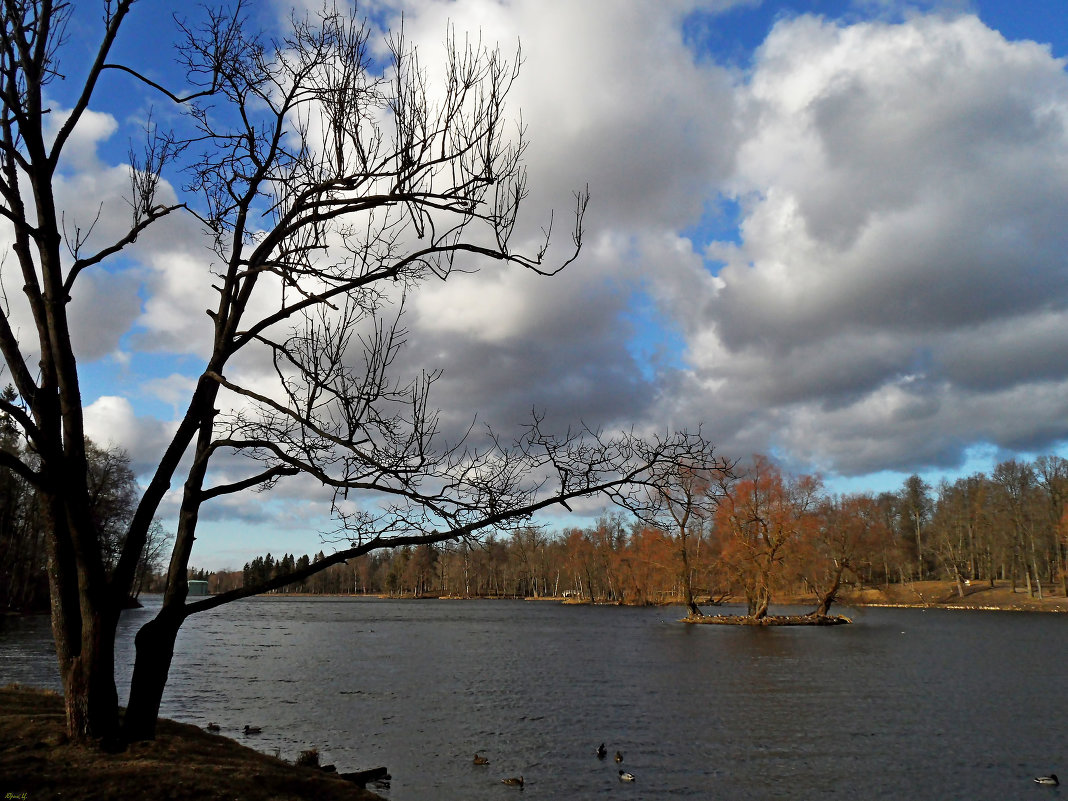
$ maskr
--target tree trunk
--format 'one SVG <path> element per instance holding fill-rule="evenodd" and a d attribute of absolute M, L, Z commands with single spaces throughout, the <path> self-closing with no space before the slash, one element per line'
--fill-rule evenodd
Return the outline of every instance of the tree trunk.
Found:
<path fill-rule="evenodd" d="M 755 609 L 752 615 L 753 619 L 758 620 L 762 619 L 767 616 L 770 600 L 769 594 L 765 593 L 761 593 L 761 595 L 758 599 Z"/>
<path fill-rule="evenodd" d="M 1043 599 L 1041 578 L 1038 566 L 1037 555 L 1034 537 L 1033 527 L 1029 534 L 1031 557 L 1031 565 L 1034 575 L 1037 593 L 1037 599 Z"/>
<path fill-rule="evenodd" d="M 1061 576 L 1062 581 L 1062 585 L 1066 598 L 1068 598 L 1068 545 L 1065 545 L 1063 552 L 1063 564 Z"/>
<path fill-rule="evenodd" d="M 755 590 L 747 585 L 745 592 L 747 608 L 747 616 L 754 618 L 758 607 L 758 596 Z"/>
<path fill-rule="evenodd" d="M 689 611 L 690 616 L 695 617 L 702 617 L 703 615 L 695 601 L 692 586 L 692 577 L 690 569 L 687 548 L 687 539 L 684 534 L 681 538 L 680 555 L 682 567 L 681 574 L 685 604 Z"/>
<path fill-rule="evenodd" d="M 80 636 L 77 643 L 67 641 L 60 644 L 60 637 L 66 638 L 65 628 L 52 625 L 56 638 L 60 674 L 63 686 L 68 735 L 73 739 L 97 739 L 108 751 L 117 746 L 119 739 L 118 699 L 114 678 L 114 644 L 118 615 L 90 611 L 82 615 Z"/>
<path fill-rule="evenodd" d="M 59 671 L 64 692 L 67 733 L 74 740 L 99 739 L 107 748 L 117 744 L 119 731 L 118 702 L 114 676 L 114 644 L 121 604 L 110 602 L 99 576 L 92 577 L 78 570 L 66 516 L 53 498 L 49 500 L 53 506 L 43 518 L 51 532 L 47 540 L 51 622 Z"/>
<path fill-rule="evenodd" d="M 188 590 L 187 580 L 189 559 L 194 541 L 200 506 L 199 494 L 203 486 L 212 431 L 211 414 L 202 417 L 196 448 L 194 466 L 190 471 L 184 487 L 184 495 L 170 563 L 163 605 L 159 613 L 139 630 L 135 638 L 135 662 L 126 714 L 124 718 L 123 735 L 129 741 L 153 739 L 163 693 L 166 685 L 178 631 L 186 617 L 185 602 Z M 206 392 L 207 403 L 214 403 L 217 387 Z"/>
<path fill-rule="evenodd" d="M 184 616 L 164 608 L 158 615 L 139 630 L 135 639 L 136 657 L 131 683 L 129 700 L 123 723 L 123 736 L 129 742 L 154 739 L 156 730 L 156 725 L 174 651 L 174 644 Z"/>
<path fill-rule="evenodd" d="M 832 605 L 835 601 L 841 585 L 841 580 L 845 567 L 845 563 L 840 562 L 837 566 L 829 589 L 820 595 L 818 607 L 815 614 L 820 617 L 827 616 Z"/>
<path fill-rule="evenodd" d="M 771 593 L 769 580 L 766 575 L 763 580 L 756 590 L 755 597 L 749 601 L 750 615 L 754 620 L 760 620 L 768 615 Z"/>

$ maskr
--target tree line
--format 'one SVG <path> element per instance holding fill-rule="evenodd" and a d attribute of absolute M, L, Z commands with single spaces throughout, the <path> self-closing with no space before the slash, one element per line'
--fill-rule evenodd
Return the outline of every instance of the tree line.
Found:
<path fill-rule="evenodd" d="M 337 565 L 275 592 L 289 593 L 516 598 L 565 597 L 604 603 L 688 603 L 688 596 L 706 604 L 732 599 L 746 602 L 749 615 L 763 616 L 774 598 L 809 598 L 824 615 L 845 585 L 876 586 L 932 579 L 953 580 L 962 596 L 970 583 L 1004 581 L 1036 598 L 1057 590 L 1068 595 L 1068 516 L 1068 459 L 1044 455 L 1033 462 L 1002 461 L 989 476 L 979 473 L 932 487 L 914 474 L 896 492 L 828 494 L 817 476 L 789 476 L 767 458 L 755 456 L 749 468 L 703 481 L 701 503 L 690 499 L 692 515 L 685 525 L 656 525 L 618 513 L 605 514 L 594 525 L 553 531 L 527 526 L 505 536 L 380 550 Z M 238 571 L 198 572 L 213 592 L 222 592 L 323 560 L 323 552 L 311 556 L 259 556 Z"/>
<path fill-rule="evenodd" d="M 1046 455 L 1029 462 L 1007 459 L 989 475 L 978 473 L 932 487 L 914 474 L 895 493 L 831 495 L 817 476 L 789 477 L 767 458 L 755 457 L 749 467 L 703 480 L 699 499 L 688 500 L 692 516 L 682 531 L 673 516 L 663 517 L 661 526 L 616 512 L 605 514 L 592 526 L 551 530 L 529 526 L 479 540 L 421 544 L 374 551 L 331 566 L 271 592 L 286 593 L 513 598 L 565 597 L 594 602 L 641 604 L 746 601 L 750 615 L 762 616 L 773 598 L 810 598 L 824 614 L 844 584 L 875 586 L 929 579 L 954 580 L 962 596 L 967 583 L 1004 581 L 1036 598 L 1055 590 L 1068 595 L 1068 459 Z M 38 498 L 30 485 L 12 471 L 0 468 L 0 604 L 7 610 L 33 611 L 48 608 L 47 553 Z M 117 554 L 136 498 L 136 481 L 124 451 L 92 446 L 89 463 L 94 512 L 109 552 Z M 190 569 L 189 578 L 207 580 L 212 594 L 260 585 L 327 560 L 322 550 L 314 555 L 257 556 L 238 571 Z M 162 590 L 162 555 L 168 539 L 158 522 L 139 569 L 133 595 Z M 0 425 L 0 448 L 18 447 L 9 426 Z"/>

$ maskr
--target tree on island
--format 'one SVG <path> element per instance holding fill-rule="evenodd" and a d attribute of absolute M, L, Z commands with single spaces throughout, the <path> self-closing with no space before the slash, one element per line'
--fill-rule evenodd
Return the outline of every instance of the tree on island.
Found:
<path fill-rule="evenodd" d="M 207 11 L 201 25 L 179 24 L 185 80 L 182 96 L 152 80 L 152 65 L 112 63 L 110 55 L 133 0 L 105 1 L 98 49 L 89 61 L 60 61 L 73 6 L 61 0 L 14 0 L 3 5 L 0 141 L 0 210 L 12 243 L 5 265 L 0 347 L 17 397 L 0 399 L 0 409 L 27 447 L 0 451 L 0 463 L 37 489 L 47 523 L 52 622 L 70 735 L 115 741 L 152 737 L 179 627 L 192 614 L 297 581 L 374 549 L 457 540 L 522 523 L 542 509 L 593 494 L 630 509 L 646 502 L 648 489 L 678 462 L 715 467 L 712 448 L 700 435 L 604 436 L 593 430 L 549 435 L 536 414 L 513 443 L 492 436 L 446 439 L 429 398 L 437 372 L 406 379 L 395 365 L 406 336 L 398 321 L 404 298 L 427 282 L 496 262 L 551 276 L 572 261 L 580 249 L 587 193 L 577 193 L 569 252 L 549 252 L 549 234 L 528 253 L 512 248 L 511 239 L 526 192 L 522 130 L 512 135 L 504 104 L 518 73 L 518 59 L 448 38 L 441 86 L 430 86 L 417 52 L 399 36 L 390 37 L 387 67 L 371 58 L 370 29 L 352 14 L 329 7 L 311 18 L 295 17 L 284 37 L 273 41 L 251 31 L 240 5 L 233 12 Z M 127 269 L 130 246 L 177 215 L 195 215 L 206 234 L 203 278 L 218 294 L 208 316 L 213 341 L 182 414 L 140 496 L 114 559 L 92 512 L 89 461 L 79 368 L 69 306 L 94 271 Z M 187 573 L 200 513 L 215 500 L 303 477 L 332 489 L 339 548 L 324 558 L 243 588 L 187 603 Z M 186 127 L 170 133 L 148 124 L 143 149 L 130 155 L 129 225 L 113 239 L 99 242 L 61 206 L 56 193 L 76 131 L 89 115 L 104 74 L 150 87 L 183 115 L 159 115 Z M 164 495 L 178 482 L 182 489 L 162 608 L 138 633 L 130 694 L 121 725 L 114 673 L 116 627 Z M 274 367 L 273 385 L 242 383 L 240 366 L 254 360 Z M 70 109 L 52 107 L 47 88 L 59 78 L 78 86 Z M 173 197 L 163 175 L 184 170 L 189 183 L 184 195 Z M 244 474 L 235 475 L 235 457 L 246 457 Z M 100 214 L 113 223 L 118 211 L 101 208 Z"/>
<path fill-rule="evenodd" d="M 734 464 L 725 463 L 714 469 L 680 463 L 664 476 L 651 499 L 652 514 L 647 519 L 673 538 L 678 558 L 679 576 L 684 603 L 690 617 L 701 617 L 702 613 L 696 601 L 693 585 L 694 571 L 706 524 L 710 524 L 721 499 L 730 495 Z"/>
<path fill-rule="evenodd" d="M 746 600 L 747 617 L 753 621 L 759 621 L 768 616 L 774 587 L 779 580 L 790 555 L 806 528 L 813 523 L 820 482 L 815 476 L 785 477 L 781 470 L 765 456 L 755 456 L 751 467 L 723 496 L 716 508 L 715 521 L 719 535 L 723 540 L 723 558 Z"/>
<path fill-rule="evenodd" d="M 837 600 L 846 576 L 856 577 L 885 543 L 890 535 L 875 497 L 863 493 L 836 497 L 826 497 L 819 502 L 816 512 L 802 529 L 802 537 L 797 550 L 798 575 L 816 598 L 817 608 L 813 614 L 817 617 L 829 616 L 831 607 Z"/>

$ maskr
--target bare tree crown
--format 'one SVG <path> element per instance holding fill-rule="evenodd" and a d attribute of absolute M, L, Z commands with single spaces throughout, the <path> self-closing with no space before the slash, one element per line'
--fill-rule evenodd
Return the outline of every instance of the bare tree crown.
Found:
<path fill-rule="evenodd" d="M 435 80 L 401 30 L 387 37 L 385 63 L 376 60 L 372 29 L 353 11 L 332 6 L 291 20 L 284 34 L 272 38 L 253 31 L 243 6 L 203 13 L 200 23 L 180 22 L 178 56 L 187 76 L 183 95 L 161 84 L 142 65 L 121 63 L 110 54 L 134 0 L 104 0 L 98 51 L 78 72 L 80 87 L 63 121 L 50 125 L 46 87 L 57 78 L 72 4 L 50 0 L 11 0 L 0 5 L 0 212 L 13 244 L 3 266 L 0 348 L 15 392 L 0 397 L 0 409 L 30 447 L 0 451 L 0 462 L 40 490 L 51 526 L 53 623 L 72 733 L 112 731 L 118 723 L 112 649 L 119 611 L 131 587 L 162 501 L 172 486 L 181 490 L 162 610 L 138 635 L 138 657 L 124 726 L 131 737 L 152 731 L 178 629 L 189 613 L 263 590 L 260 586 L 186 605 L 187 573 L 202 507 L 218 498 L 303 477 L 333 490 L 338 549 L 330 558 L 271 580 L 287 583 L 377 547 L 469 537 L 489 528 L 514 526 L 549 506 L 592 494 L 634 510 L 649 505 L 654 485 L 676 464 L 713 468 L 712 446 L 700 435 L 610 436 L 586 428 L 556 436 L 543 431 L 537 414 L 517 438 L 444 439 L 430 397 L 438 368 L 413 376 L 399 375 L 397 356 L 406 343 L 402 312 L 405 298 L 425 282 L 498 263 L 552 276 L 579 253 L 588 192 L 576 192 L 570 243 L 562 254 L 550 250 L 551 217 L 538 237 L 519 236 L 519 213 L 527 194 L 524 127 L 506 112 L 522 58 L 448 32 L 443 67 Z M 68 308 L 89 272 L 114 263 L 147 232 L 181 216 L 194 215 L 206 238 L 203 275 L 215 293 L 208 315 L 211 340 L 193 390 L 134 507 L 124 538 L 107 538 L 93 515 L 81 386 Z M 66 221 L 54 185 L 73 132 L 86 118 L 105 72 L 150 91 L 183 121 L 172 131 L 149 119 L 142 144 L 130 152 L 129 224 L 109 242 L 95 245 L 94 228 Z M 160 188 L 184 173 L 184 186 L 176 199 Z M 225 471 L 211 468 L 221 457 L 236 455 Z"/>

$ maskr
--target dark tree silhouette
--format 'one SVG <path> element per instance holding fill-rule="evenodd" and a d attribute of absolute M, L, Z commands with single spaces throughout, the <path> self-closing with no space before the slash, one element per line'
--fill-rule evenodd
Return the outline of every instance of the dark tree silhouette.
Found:
<path fill-rule="evenodd" d="M 377 548 L 438 543 L 521 523 L 548 506 L 595 493 L 626 507 L 640 505 L 665 464 L 709 461 L 712 448 L 700 436 L 606 437 L 593 430 L 549 435 L 536 416 L 515 440 L 444 437 L 429 398 L 436 372 L 406 379 L 395 364 L 406 339 L 396 309 L 425 282 L 496 263 L 552 275 L 576 257 L 588 195 L 577 193 L 568 252 L 550 251 L 549 237 L 526 253 L 510 242 L 527 192 L 522 128 L 512 128 L 504 107 L 520 63 L 492 49 L 447 38 L 442 84 L 430 86 L 417 52 L 400 36 L 389 37 L 389 64 L 371 59 L 368 27 L 352 14 L 328 6 L 315 17 L 297 17 L 277 41 L 253 33 L 239 4 L 232 12 L 207 11 L 201 25 L 179 23 L 186 80 L 182 97 L 149 78 L 147 65 L 112 63 L 110 54 L 133 0 L 105 1 L 98 51 L 86 62 L 59 64 L 72 4 L 47 0 L 5 1 L 0 43 L 0 213 L 14 242 L 3 272 L 8 290 L 0 319 L 0 346 L 16 395 L 0 400 L 0 407 L 36 456 L 32 463 L 11 449 L 0 451 L 0 463 L 37 489 L 47 521 L 53 626 L 71 736 L 151 738 L 180 625 L 194 612 L 294 582 Z M 87 273 L 112 264 L 149 229 L 163 226 L 178 213 L 196 215 L 206 231 L 205 278 L 218 294 L 208 314 L 212 345 L 174 431 L 138 499 L 117 552 L 91 508 L 92 478 L 69 308 Z M 202 508 L 217 499 L 303 477 L 334 490 L 336 552 L 217 596 L 186 602 L 189 561 Z M 55 186 L 74 132 L 93 103 L 102 74 L 147 85 L 185 115 L 175 133 L 149 127 L 143 151 L 130 157 L 129 226 L 113 240 L 90 248 L 90 231 L 66 229 Z M 131 690 L 121 732 L 114 672 L 115 629 L 164 496 L 177 483 L 181 496 L 161 611 L 138 632 Z M 46 89 L 60 75 L 81 88 L 65 118 L 50 117 Z M 235 362 L 254 358 L 274 366 L 273 387 L 243 385 Z M 162 175 L 185 168 L 189 189 L 176 203 L 162 200 Z M 244 476 L 211 469 L 219 455 L 247 457 Z"/>

